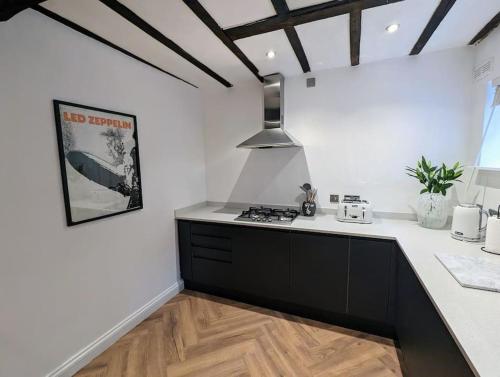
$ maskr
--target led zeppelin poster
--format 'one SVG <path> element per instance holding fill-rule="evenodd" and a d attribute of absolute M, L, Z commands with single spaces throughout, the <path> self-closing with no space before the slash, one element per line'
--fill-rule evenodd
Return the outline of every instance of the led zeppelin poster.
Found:
<path fill-rule="evenodd" d="M 54 100 L 54 104 L 62 179 L 67 221 L 69 226 L 143 208 L 136 117 L 132 115 Z"/>

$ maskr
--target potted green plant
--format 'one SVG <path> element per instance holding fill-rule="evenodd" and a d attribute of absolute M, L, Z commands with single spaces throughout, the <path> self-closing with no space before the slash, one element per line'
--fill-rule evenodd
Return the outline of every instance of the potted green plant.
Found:
<path fill-rule="evenodd" d="M 417 168 L 407 167 L 406 170 L 408 175 L 418 180 L 424 187 L 420 192 L 417 208 L 417 216 L 419 225 L 427 228 L 438 229 L 443 227 L 446 223 L 448 216 L 448 212 L 445 198 L 448 189 L 452 187 L 455 181 L 462 182 L 458 179 L 463 175 L 464 167 L 458 161 L 449 169 L 444 163 L 439 167 L 432 165 L 431 161 L 422 156 L 421 160 L 417 161 Z"/>

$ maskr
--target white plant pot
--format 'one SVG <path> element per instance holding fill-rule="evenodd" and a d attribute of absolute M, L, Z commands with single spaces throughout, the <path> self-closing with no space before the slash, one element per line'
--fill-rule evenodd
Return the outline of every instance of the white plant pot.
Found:
<path fill-rule="evenodd" d="M 447 221 L 448 215 L 446 198 L 442 194 L 432 193 L 425 193 L 420 195 L 417 206 L 417 212 L 418 224 L 423 227 L 433 229 L 439 229 L 444 227 Z"/>

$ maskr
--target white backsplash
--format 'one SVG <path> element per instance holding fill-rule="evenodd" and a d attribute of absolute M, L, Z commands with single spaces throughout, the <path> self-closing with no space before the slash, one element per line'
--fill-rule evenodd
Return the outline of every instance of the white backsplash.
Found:
<path fill-rule="evenodd" d="M 307 181 L 318 187 L 318 202 L 321 207 L 336 208 L 329 201 L 329 194 L 357 194 L 373 203 L 375 211 L 405 213 L 411 213 L 421 186 L 405 174 L 405 165 L 415 165 L 422 154 L 437 163 L 444 162 L 451 164 L 458 160 L 465 162 L 468 157 L 472 77 L 475 49 L 468 47 L 368 64 L 316 73 L 316 88 L 306 88 L 305 75 L 285 79 L 285 128 L 304 145 L 304 149 L 241 150 L 234 147 L 262 128 L 262 88 L 256 81 L 215 92 L 205 93 L 204 100 L 206 128 L 206 151 L 208 200 L 219 202 L 242 202 L 296 205 L 303 199 L 298 186 Z M 457 193 L 450 192 L 451 203 L 456 202 Z"/>

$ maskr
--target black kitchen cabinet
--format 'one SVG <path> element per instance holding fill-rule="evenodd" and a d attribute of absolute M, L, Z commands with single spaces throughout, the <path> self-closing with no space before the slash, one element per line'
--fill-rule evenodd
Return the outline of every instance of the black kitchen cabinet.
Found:
<path fill-rule="evenodd" d="M 241 292 L 269 299 L 285 300 L 289 297 L 290 285 L 290 232 L 286 231 L 247 227 L 239 227 L 234 236 L 233 241 L 233 264 L 235 277 L 234 288 Z"/>
<path fill-rule="evenodd" d="M 340 313 L 345 313 L 347 304 L 347 290 L 349 238 L 344 236 L 335 236 L 299 233 L 291 233 L 291 298 L 293 302 L 311 308 Z"/>
<path fill-rule="evenodd" d="M 188 281 L 192 281 L 209 286 L 221 288 L 231 288 L 234 280 L 233 256 L 232 249 L 233 228 L 229 226 L 216 224 L 207 224 L 191 223 L 182 221 L 178 223 L 179 231 L 179 241 L 181 276 Z"/>
<path fill-rule="evenodd" d="M 473 377 L 474 375 L 439 315 L 402 252 L 399 251 L 398 256 L 396 328 L 397 335 L 402 353 L 404 366 L 409 377 L 434 376 Z"/>
<path fill-rule="evenodd" d="M 394 300 L 392 299 L 395 292 L 394 284 L 396 279 L 395 270 L 395 259 L 394 242 L 385 240 L 365 239 L 351 238 L 350 242 L 349 273 L 348 313 L 356 317 L 384 323 L 392 323 L 394 316 Z"/>
<path fill-rule="evenodd" d="M 394 241 L 300 232 L 236 225 L 179 221 L 178 230 L 181 274 L 187 287 L 285 311 L 373 333 L 394 336 L 399 341 L 405 373 L 408 377 L 435 376 L 473 377 L 474 375 L 403 253 Z"/>

